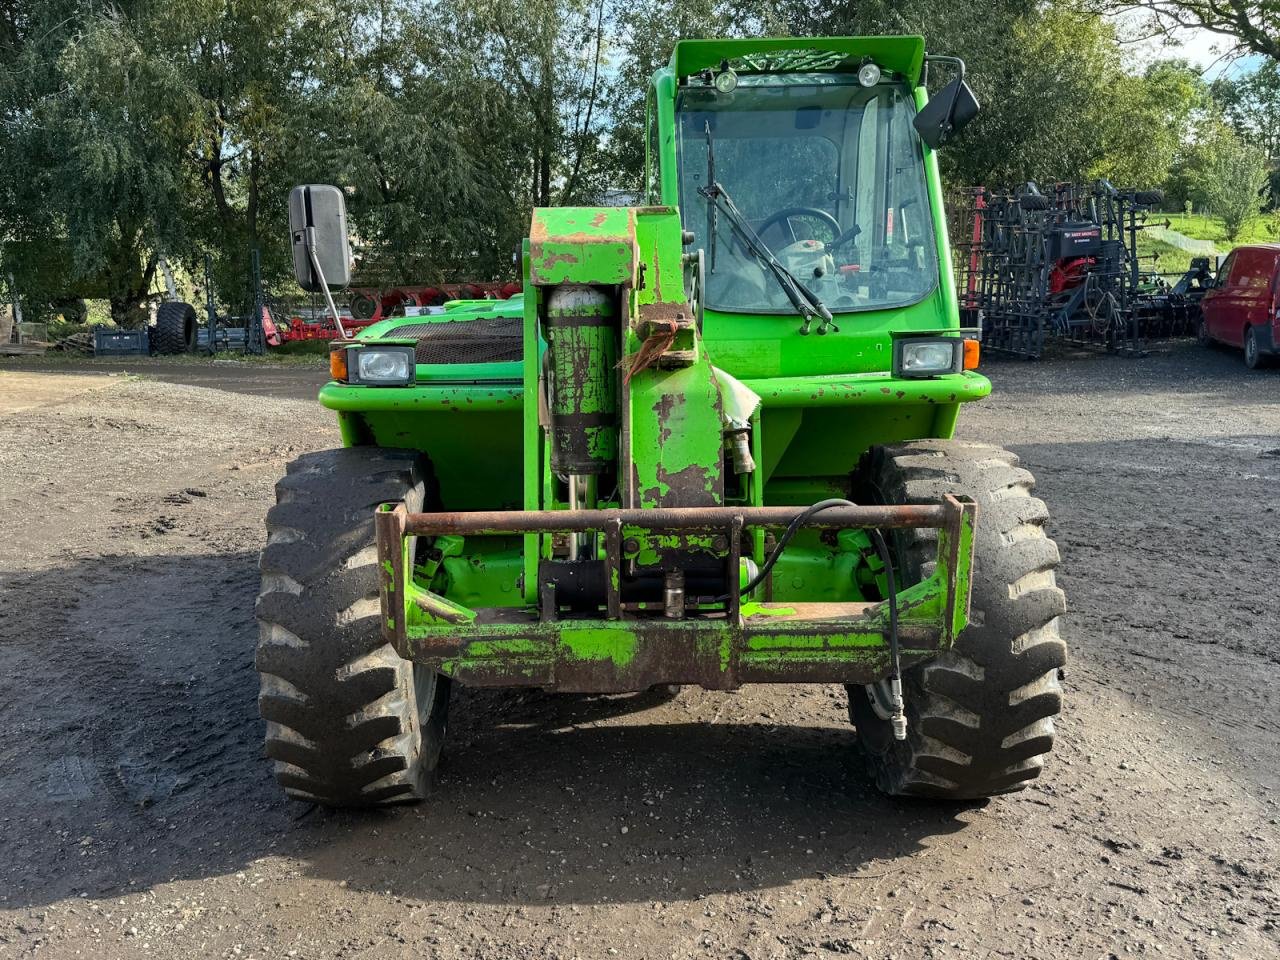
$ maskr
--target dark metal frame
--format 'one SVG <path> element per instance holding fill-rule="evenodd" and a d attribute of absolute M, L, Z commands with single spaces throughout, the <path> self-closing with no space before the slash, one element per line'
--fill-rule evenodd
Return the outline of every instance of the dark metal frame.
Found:
<path fill-rule="evenodd" d="M 709 688 L 732 688 L 747 682 L 873 682 L 889 672 L 887 602 L 807 603 L 760 603 L 744 599 L 731 589 L 726 598 L 690 597 L 686 614 L 673 618 L 647 605 L 624 604 L 620 584 L 626 539 L 660 533 L 699 536 L 724 560 L 727 582 L 736 585 L 745 531 L 754 528 L 783 529 L 803 514 L 803 507 L 740 507 L 409 513 L 403 504 L 387 504 L 375 514 L 380 574 L 383 634 L 401 655 L 474 685 L 526 685 L 565 690 L 636 690 L 657 683 L 696 683 Z M 553 594 L 541 590 L 538 607 L 468 609 L 413 584 L 406 540 L 411 537 L 587 533 L 604 534 L 607 591 L 600 609 L 584 614 L 562 613 Z M 937 570 L 928 580 L 903 589 L 897 597 L 903 666 L 918 662 L 948 648 L 968 621 L 975 504 L 949 495 L 939 504 L 834 508 L 803 519 L 803 526 L 827 529 L 939 529 Z M 583 656 L 573 640 L 588 635 L 606 637 L 606 647 Z"/>

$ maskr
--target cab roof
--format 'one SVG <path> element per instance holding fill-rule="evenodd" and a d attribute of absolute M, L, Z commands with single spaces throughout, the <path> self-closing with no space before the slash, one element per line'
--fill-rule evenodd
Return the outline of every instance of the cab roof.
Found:
<path fill-rule="evenodd" d="M 901 73 L 913 87 L 919 84 L 925 56 L 925 42 L 922 36 L 877 36 L 867 37 L 775 38 L 696 40 L 680 40 L 675 45 L 669 66 L 680 79 L 707 69 L 717 68 L 724 60 L 738 73 L 779 73 L 846 72 L 855 70 L 864 59 L 870 59 L 883 69 Z"/>

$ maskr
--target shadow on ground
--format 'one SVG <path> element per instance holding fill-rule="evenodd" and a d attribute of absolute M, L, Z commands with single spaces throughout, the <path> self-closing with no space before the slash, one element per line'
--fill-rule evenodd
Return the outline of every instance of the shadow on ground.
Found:
<path fill-rule="evenodd" d="M 689 710 L 700 691 L 612 697 L 557 696 L 535 691 L 462 692 L 453 703 L 451 736 L 436 795 L 424 805 L 371 814 L 313 809 L 282 797 L 262 756 L 253 663 L 256 554 L 110 558 L 10 583 L 0 641 L 8 665 L 0 682 L 0 723 L 18 734 L 3 751 L 3 907 L 38 905 L 81 894 L 97 899 L 177 880 L 274 869 L 254 862 L 277 854 L 297 858 L 304 873 L 347 881 L 348 886 L 413 897 L 485 902 L 596 902 L 682 899 L 719 891 L 772 887 L 801 877 L 856 872 L 873 862 L 917 855 L 928 838 L 964 827 L 962 809 L 890 801 L 877 794 L 863 772 L 851 727 L 814 715 L 814 700 L 793 699 L 799 715 L 752 723 L 707 723 Z"/>

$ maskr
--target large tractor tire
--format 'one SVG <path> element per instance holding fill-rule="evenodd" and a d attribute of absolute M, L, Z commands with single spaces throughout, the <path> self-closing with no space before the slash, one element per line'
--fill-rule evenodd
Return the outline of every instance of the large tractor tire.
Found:
<path fill-rule="evenodd" d="M 196 347 L 196 335 L 197 323 L 195 311 L 191 305 L 183 302 L 170 301 L 159 304 L 156 311 L 156 321 L 150 332 L 151 352 L 160 355 L 175 355 L 194 351 Z"/>
<path fill-rule="evenodd" d="M 353 448 L 309 453 L 292 462 L 276 488 L 277 503 L 267 514 L 268 540 L 261 557 L 262 588 L 256 605 L 260 631 L 256 662 L 260 678 L 259 710 L 266 723 L 266 755 L 273 760 L 276 778 L 290 796 L 330 806 L 365 807 L 420 800 L 431 788 L 446 728 L 449 679 L 400 658 L 381 636 L 374 511 L 381 502 L 404 502 L 411 511 L 423 510 L 429 465 L 415 451 Z"/>
<path fill-rule="evenodd" d="M 1012 454 L 991 445 L 928 439 L 871 450 L 864 465 L 865 498 L 887 504 L 936 503 L 944 494 L 967 495 L 978 503 L 970 623 L 952 650 L 904 672 L 903 685 L 908 727 L 906 741 L 894 740 L 889 722 L 887 684 L 848 687 L 850 713 L 877 785 L 888 794 L 968 800 L 1019 790 L 1039 774 L 1054 737 L 1054 719 L 1062 708 L 1060 672 L 1066 661 L 1066 646 L 1059 636 L 1058 619 L 1065 609 L 1064 593 L 1054 583 L 1059 550 L 1042 530 L 1048 516 L 1044 502 L 1030 495 L 1035 481 Z M 905 583 L 916 583 L 931 573 L 936 561 L 936 530 L 907 530 L 893 537 L 896 569 Z"/>

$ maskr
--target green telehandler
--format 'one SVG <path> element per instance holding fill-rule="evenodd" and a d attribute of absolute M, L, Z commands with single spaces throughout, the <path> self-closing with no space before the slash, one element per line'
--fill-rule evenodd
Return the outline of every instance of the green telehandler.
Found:
<path fill-rule="evenodd" d="M 967 800 L 1019 789 L 1040 773 L 1061 704 L 1063 594 L 1054 583 L 1058 549 L 1043 533 L 1048 513 L 1016 457 L 994 446 L 951 440 L 961 405 L 988 395 L 974 331 L 960 329 L 935 152 L 978 112 L 958 59 L 927 56 L 921 37 L 682 41 L 648 87 L 645 206 L 535 209 L 522 255 L 524 294 L 506 301 L 455 301 L 428 315 L 390 318 L 334 345 L 320 403 L 336 412 L 344 448 L 307 454 L 290 464 L 266 521 L 257 659 L 267 752 L 288 795 L 332 806 L 372 806 L 424 797 L 440 757 L 452 684 L 606 693 L 682 684 L 729 690 L 750 683 L 841 683 L 873 779 L 887 793 Z M 320 185 L 295 188 L 289 200 L 296 275 L 305 288 L 325 293 L 350 281 L 343 192 Z M 954 76 L 932 100 L 925 93 L 930 68 Z"/>

